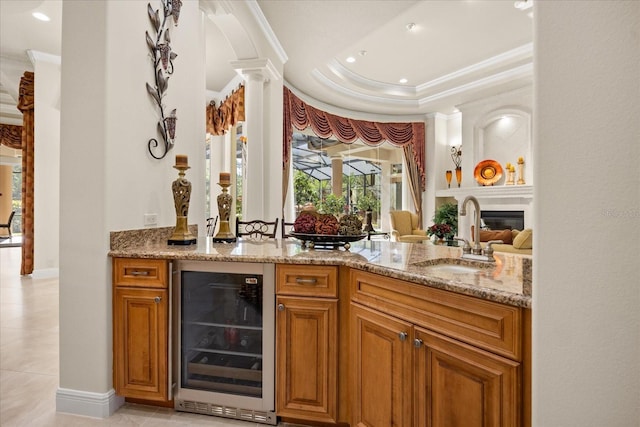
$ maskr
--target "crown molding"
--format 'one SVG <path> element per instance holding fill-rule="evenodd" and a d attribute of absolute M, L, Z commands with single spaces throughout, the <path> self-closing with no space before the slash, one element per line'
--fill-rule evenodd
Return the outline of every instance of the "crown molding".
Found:
<path fill-rule="evenodd" d="M 282 64 L 286 63 L 288 61 L 288 57 L 285 51 L 260 8 L 256 0 L 246 0 L 246 5 L 254 19 L 256 20 L 259 28 L 270 46 L 272 47 Z"/>
<path fill-rule="evenodd" d="M 449 89 L 440 92 L 430 96 L 422 98 L 418 101 L 421 106 L 434 101 L 450 96 L 465 92 L 470 90 L 479 89 L 514 79 L 533 75 L 533 63 L 522 65 L 481 79 Z"/>
<path fill-rule="evenodd" d="M 399 85 L 381 82 L 366 78 L 359 74 L 355 73 L 344 66 L 337 59 L 332 59 L 327 64 L 327 66 L 336 76 L 348 81 L 350 83 L 360 87 L 371 91 L 380 92 L 390 95 L 405 96 L 416 96 L 416 90 L 414 86 Z"/>
<path fill-rule="evenodd" d="M 481 72 L 493 67 L 501 66 L 509 62 L 516 61 L 528 58 L 533 58 L 533 43 L 529 43 L 522 46 L 503 53 L 445 75 L 433 80 L 417 85 L 417 92 L 421 93 L 432 87 L 444 84 L 469 75 L 475 73 Z"/>
<path fill-rule="evenodd" d="M 337 83 L 325 75 L 318 69 L 314 69 L 311 74 L 317 81 L 331 90 L 360 101 L 365 102 L 374 102 L 382 105 L 395 106 L 401 106 L 414 108 L 418 107 L 418 103 L 416 100 L 393 98 L 365 94 L 348 88 Z"/>
<path fill-rule="evenodd" d="M 411 99 L 402 99 L 365 94 L 341 85 L 329 78 L 316 68 L 312 72 L 312 76 L 321 84 L 333 91 L 357 100 L 363 102 L 376 103 L 382 106 L 391 107 L 397 107 L 399 106 L 411 108 L 422 107 L 431 102 L 468 91 L 480 89 L 514 79 L 533 75 L 533 64 L 529 63 L 507 70 L 464 84 L 435 93 L 429 96 L 423 97 L 417 100 Z"/>

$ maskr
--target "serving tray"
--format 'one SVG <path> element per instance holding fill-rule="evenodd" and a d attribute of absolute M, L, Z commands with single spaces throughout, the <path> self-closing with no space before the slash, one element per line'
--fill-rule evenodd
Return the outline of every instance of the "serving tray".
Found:
<path fill-rule="evenodd" d="M 290 235 L 302 241 L 302 247 L 306 247 L 307 245 L 311 248 L 332 248 L 334 249 L 342 246 L 347 250 L 351 247 L 350 242 L 353 242 L 361 240 L 367 236 L 367 234 L 355 235 L 334 235 L 308 234 L 291 232 Z"/>

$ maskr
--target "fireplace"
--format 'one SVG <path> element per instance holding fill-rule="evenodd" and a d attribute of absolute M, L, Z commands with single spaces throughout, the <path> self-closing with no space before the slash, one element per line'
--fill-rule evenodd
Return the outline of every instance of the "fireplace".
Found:
<path fill-rule="evenodd" d="M 485 226 L 492 230 L 511 229 L 524 230 L 524 211 L 482 210 L 481 213 L 481 218 Z"/>

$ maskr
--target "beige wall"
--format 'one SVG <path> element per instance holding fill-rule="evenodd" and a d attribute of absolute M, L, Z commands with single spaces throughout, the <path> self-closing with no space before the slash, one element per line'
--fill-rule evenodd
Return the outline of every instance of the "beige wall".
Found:
<path fill-rule="evenodd" d="M 11 201 L 12 197 L 12 166 L 6 165 L 0 165 L 0 223 L 5 223 L 8 218 L 11 211 L 12 205 Z"/>
<path fill-rule="evenodd" d="M 638 243 L 640 239 L 640 146 L 639 142 L 640 128 L 640 1 L 543 1 L 534 3 L 536 76 L 535 86 L 534 133 L 537 160 L 535 171 L 535 207 L 533 317 L 533 425 L 537 427 L 627 427 L 640 425 L 640 289 L 638 277 Z"/>

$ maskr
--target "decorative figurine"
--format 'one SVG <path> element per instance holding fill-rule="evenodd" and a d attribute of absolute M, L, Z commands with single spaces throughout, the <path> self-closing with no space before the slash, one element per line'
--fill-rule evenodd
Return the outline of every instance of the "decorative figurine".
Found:
<path fill-rule="evenodd" d="M 168 241 L 168 245 L 189 245 L 197 243 L 196 237 L 191 234 L 188 228 L 188 223 L 187 219 L 190 199 L 191 188 L 191 184 L 185 177 L 185 172 L 189 167 L 186 155 L 176 155 L 176 163 L 173 167 L 179 171 L 179 176 L 172 184 L 172 188 L 176 213 L 176 226 L 172 235 Z"/>
<path fill-rule="evenodd" d="M 221 172 L 218 185 L 222 186 L 222 193 L 217 198 L 220 221 L 220 227 L 218 233 L 212 238 L 213 242 L 223 242 L 228 243 L 236 241 L 236 237 L 231 231 L 229 225 L 229 221 L 233 198 L 228 192 L 228 188 L 231 184 L 230 177 L 230 173 L 225 172 Z"/>

